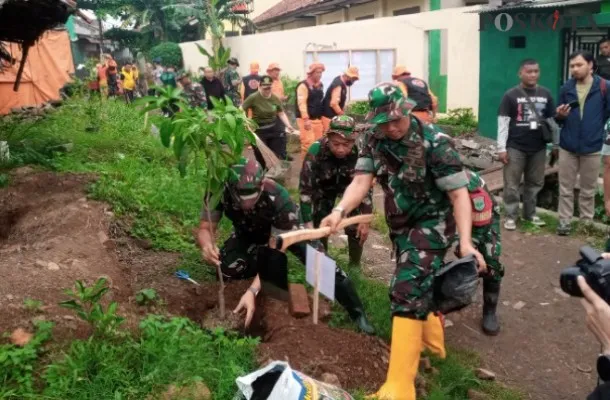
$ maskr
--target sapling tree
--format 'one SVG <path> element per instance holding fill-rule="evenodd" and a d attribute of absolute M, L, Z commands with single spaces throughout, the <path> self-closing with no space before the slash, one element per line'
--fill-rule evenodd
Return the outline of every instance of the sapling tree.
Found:
<path fill-rule="evenodd" d="M 220 200 L 229 177 L 232 172 L 230 167 L 238 161 L 243 154 L 246 145 L 255 143 L 255 139 L 251 131 L 253 122 L 248 118 L 243 111 L 232 104 L 231 100 L 227 97 L 224 103 L 214 98 L 207 99 L 213 102 L 214 109 L 209 111 L 199 108 L 192 108 L 182 100 L 171 101 L 180 109 L 170 118 L 160 118 L 156 120 L 160 127 L 160 140 L 165 147 L 172 148 L 175 156 L 178 161 L 178 166 L 181 176 L 185 176 L 190 166 L 196 169 L 202 177 L 203 191 L 203 200 L 208 211 L 214 209 Z M 216 266 L 220 282 L 219 297 L 219 306 L 221 319 L 225 317 L 224 284 L 220 266 Z M 168 103 L 154 98 L 145 98 L 141 101 L 146 104 L 145 113 Z M 211 237 L 215 237 L 214 231 Z"/>

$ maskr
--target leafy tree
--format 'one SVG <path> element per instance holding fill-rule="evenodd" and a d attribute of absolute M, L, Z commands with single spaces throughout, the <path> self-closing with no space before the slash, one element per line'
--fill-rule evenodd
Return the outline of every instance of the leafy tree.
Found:
<path fill-rule="evenodd" d="M 175 10 L 178 15 L 187 18 L 195 18 L 202 26 L 203 36 L 208 28 L 212 36 L 214 53 L 217 53 L 218 49 L 222 46 L 221 40 L 224 35 L 224 21 L 229 21 L 236 25 L 242 26 L 251 23 L 248 17 L 243 14 L 234 11 L 236 6 L 244 5 L 248 2 L 245 0 L 175 0 L 174 4 L 165 6 L 165 8 Z"/>
<path fill-rule="evenodd" d="M 224 103 L 214 98 L 208 98 L 214 105 L 214 109 L 210 111 L 199 108 L 192 108 L 182 99 L 177 98 L 180 93 L 172 89 L 160 93 L 158 97 L 148 97 L 138 100 L 138 104 L 144 105 L 142 113 L 166 107 L 177 106 L 178 111 L 170 118 L 159 117 L 154 121 L 159 127 L 161 141 L 164 146 L 173 149 L 181 176 L 185 176 L 190 164 L 203 175 L 202 179 L 204 198 L 208 210 L 214 209 L 220 200 L 226 183 L 232 171 L 230 167 L 240 159 L 247 144 L 255 144 L 255 138 L 252 133 L 253 123 L 242 110 L 233 105 L 227 96 Z M 220 267 L 217 267 L 220 279 L 219 300 L 220 315 L 223 319 L 225 314 L 224 289 Z"/>
<path fill-rule="evenodd" d="M 172 10 L 164 8 L 166 6 L 172 4 L 172 0 L 80 0 L 79 7 L 95 11 L 97 15 L 108 15 L 116 17 L 122 20 L 125 24 L 134 23 L 134 28 L 143 34 L 151 33 L 154 38 L 158 41 L 165 41 L 169 39 L 179 40 L 178 35 L 182 28 L 181 21 Z"/>
<path fill-rule="evenodd" d="M 182 52 L 178 44 L 170 42 L 166 42 L 158 45 L 152 48 L 149 53 L 150 59 L 154 59 L 160 57 L 163 65 L 172 65 L 178 67 L 178 68 L 182 66 Z"/>

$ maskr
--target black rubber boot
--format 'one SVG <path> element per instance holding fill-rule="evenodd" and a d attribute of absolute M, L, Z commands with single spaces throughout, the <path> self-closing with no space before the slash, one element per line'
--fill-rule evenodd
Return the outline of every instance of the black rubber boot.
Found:
<path fill-rule="evenodd" d="M 349 265 L 359 267 L 360 265 L 362 255 L 364 247 L 360 246 L 359 239 L 354 237 L 348 236 L 348 243 Z"/>
<path fill-rule="evenodd" d="M 336 276 L 335 291 L 335 297 L 337 301 L 348 313 L 350 317 L 357 325 L 360 330 L 365 333 L 371 335 L 375 333 L 374 329 L 367 319 L 362 303 L 350 279 L 342 275 L 338 274 Z"/>
<path fill-rule="evenodd" d="M 484 279 L 483 286 L 483 308 L 482 329 L 485 334 L 490 336 L 494 336 L 498 334 L 500 330 L 500 328 L 496 311 L 499 298 L 500 288 L 501 284 L 497 281 L 489 279 Z"/>

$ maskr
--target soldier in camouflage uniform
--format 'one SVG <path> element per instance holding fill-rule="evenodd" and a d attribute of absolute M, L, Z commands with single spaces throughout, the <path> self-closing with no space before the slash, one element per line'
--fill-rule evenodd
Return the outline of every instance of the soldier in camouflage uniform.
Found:
<path fill-rule="evenodd" d="M 386 382 L 375 396 L 381 399 L 415 400 L 415 381 L 422 346 L 426 346 L 441 356 L 445 356 L 443 328 L 440 319 L 433 313 L 435 309 L 432 286 L 435 272 L 442 264 L 445 255 L 452 242 L 457 227 L 460 234 L 461 254 L 475 254 L 481 268 L 485 268 L 485 262 L 482 256 L 474 247 L 471 240 L 472 208 L 467 188 L 468 179 L 457 152 L 446 135 L 435 132 L 410 114 L 415 102 L 406 98 L 397 85 L 385 83 L 377 86 L 369 93 L 370 116 L 369 121 L 377 126 L 367 135 L 356 166 L 356 176 L 346 190 L 340 203 L 320 224 L 335 230 L 342 218 L 358 206 L 368 193 L 375 175 L 384 190 L 386 220 L 390 229 L 390 236 L 396 250 L 397 265 L 390 289 L 393 319 L 391 356 Z"/>
<path fill-rule="evenodd" d="M 494 336 L 499 333 L 500 328 L 496 313 L 502 279 L 504 275 L 504 267 L 500 261 L 501 247 L 500 210 L 493 196 L 489 191 L 480 175 L 473 171 L 467 170 L 469 181 L 468 187 L 473 207 L 473 215 L 472 240 L 478 250 L 483 256 L 488 268 L 487 272 L 483 277 L 483 308 L 482 329 L 486 335 Z M 459 247 L 455 252 L 459 254 Z"/>
<path fill-rule="evenodd" d="M 183 93 L 182 94 L 191 107 L 198 108 L 207 108 L 207 103 L 205 93 L 202 86 L 197 83 L 193 83 L 190 78 L 186 73 L 182 73 L 179 77 L 179 81 L 182 86 Z"/>
<path fill-rule="evenodd" d="M 246 310 L 246 327 L 250 322 L 255 306 L 255 298 L 261 288 L 261 284 L 257 274 L 257 255 L 259 246 L 267 246 L 271 235 L 298 229 L 299 221 L 296 204 L 292 201 L 287 190 L 274 181 L 263 177 L 263 169 L 257 161 L 243 158 L 231 168 L 231 175 L 219 203 L 214 209 L 202 208 L 198 240 L 204 260 L 216 266 L 220 266 L 224 278 L 228 280 L 256 278 L 243 296 L 235 312 Z M 343 306 L 361 330 L 371 334 L 374 332 L 367 319 L 361 302 L 351 281 L 340 268 L 337 268 L 335 279 L 335 295 L 337 302 Z M 214 233 L 223 214 L 233 223 L 234 231 L 220 250 L 216 247 Z M 304 242 L 287 248 L 304 264 L 306 252 Z M 322 250 L 321 246 L 313 244 L 317 248 Z"/>
<path fill-rule="evenodd" d="M 236 58 L 232 57 L 227 62 L 228 66 L 225 72 L 223 86 L 224 84 L 226 95 L 230 97 L 234 105 L 238 108 L 241 104 L 241 95 L 239 90 L 241 83 L 241 78 L 237 69 L 239 67 L 239 63 Z"/>
<path fill-rule="evenodd" d="M 358 151 L 356 143 L 355 121 L 350 116 L 337 116 L 331 120 L 330 129 L 326 136 L 313 143 L 306 154 L 300 176 L 300 205 L 301 219 L 307 228 L 318 227 L 322 219 L 331 212 L 335 204 L 337 197 L 341 195 L 354 177 Z M 364 242 L 368 236 L 369 224 L 361 224 L 357 226 L 350 226 L 345 229 L 348 240 L 349 259 L 351 265 L 360 265 Z M 357 209 L 349 215 L 372 214 L 372 189 Z M 327 249 L 327 240 L 323 240 L 323 244 Z"/>

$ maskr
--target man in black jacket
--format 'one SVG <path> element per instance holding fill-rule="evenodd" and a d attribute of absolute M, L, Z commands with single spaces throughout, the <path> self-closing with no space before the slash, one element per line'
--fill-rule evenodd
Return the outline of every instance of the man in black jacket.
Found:
<path fill-rule="evenodd" d="M 214 74 L 214 70 L 208 66 L 204 70 L 204 77 L 201 82 L 202 86 L 203 86 L 207 101 L 207 108 L 211 111 L 214 107 L 212 101 L 210 100 L 212 96 L 213 97 L 220 101 L 224 101 L 225 95 L 225 91 L 222 83 Z"/>
<path fill-rule="evenodd" d="M 610 80 L 610 38 L 605 38 L 600 41 L 599 46 L 600 54 L 597 58 L 597 74 L 606 80 Z"/>

